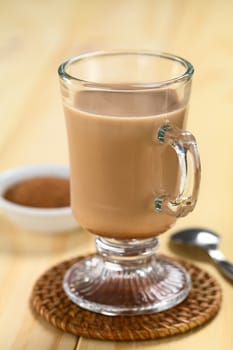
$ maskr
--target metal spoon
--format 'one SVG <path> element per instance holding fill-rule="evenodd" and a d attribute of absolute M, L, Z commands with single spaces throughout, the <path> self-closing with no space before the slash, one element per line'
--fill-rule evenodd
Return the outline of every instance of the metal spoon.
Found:
<path fill-rule="evenodd" d="M 171 236 L 171 240 L 177 243 L 181 244 L 185 244 L 198 247 L 206 251 L 208 254 L 218 266 L 223 274 L 224 274 L 233 281 L 233 264 L 227 261 L 222 252 L 218 248 L 219 243 L 220 239 L 219 235 L 209 230 L 202 228 L 189 228 L 191 229 L 186 229 L 179 231 L 175 233 Z"/>

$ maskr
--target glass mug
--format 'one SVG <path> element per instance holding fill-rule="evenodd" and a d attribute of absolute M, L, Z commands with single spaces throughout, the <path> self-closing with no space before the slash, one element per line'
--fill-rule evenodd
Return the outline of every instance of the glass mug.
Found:
<path fill-rule="evenodd" d="M 195 137 L 189 132 L 185 131 L 192 76 L 194 71 L 192 65 L 183 58 L 165 53 L 158 53 L 143 51 L 102 51 L 83 54 L 68 60 L 59 66 L 59 75 L 68 135 L 71 175 L 71 202 L 73 213 L 83 228 L 96 235 L 97 254 L 80 261 L 68 270 L 64 278 L 64 289 L 69 298 L 75 303 L 84 308 L 108 315 L 126 315 L 148 313 L 162 311 L 179 303 L 187 297 L 191 284 L 188 273 L 170 258 L 163 258 L 155 255 L 158 245 L 158 235 L 172 227 L 178 217 L 185 216 L 194 209 L 197 199 L 200 180 L 200 161 Z"/>

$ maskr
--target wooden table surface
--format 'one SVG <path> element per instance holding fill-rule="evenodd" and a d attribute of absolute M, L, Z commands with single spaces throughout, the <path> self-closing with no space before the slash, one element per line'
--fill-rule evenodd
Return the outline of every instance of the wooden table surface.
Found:
<path fill-rule="evenodd" d="M 178 222 L 175 228 L 194 226 L 207 226 L 219 232 L 222 237 L 221 248 L 229 259 L 233 260 L 233 112 L 233 2 L 229 0 L 163 0 L 58 0 L 50 1 L 28 0 L 1 1 L 0 37 L 1 93 L 0 102 L 0 171 L 25 164 L 46 163 L 68 163 L 67 141 L 57 75 L 57 67 L 65 59 L 78 53 L 97 49 L 120 48 L 140 48 L 166 51 L 181 55 L 192 62 L 196 70 L 194 78 L 188 127 L 196 135 L 201 153 L 203 174 L 199 201 L 194 213 Z M 178 350 L 190 349 L 233 350 L 233 285 L 221 275 L 202 252 L 171 248 L 168 244 L 170 232 L 161 236 L 161 251 L 192 260 L 215 276 L 223 287 L 223 301 L 221 310 L 215 319 L 203 328 L 189 334 L 159 341 L 120 343 L 89 340 L 65 334 L 33 316 L 29 307 L 29 297 L 34 281 L 47 268 L 63 259 L 94 250 L 93 237 L 82 230 L 58 236 L 44 236 L 27 232 L 11 224 L 1 214 L 0 223 L 0 349 L 55 350 L 98 350 L 141 349 Z"/>

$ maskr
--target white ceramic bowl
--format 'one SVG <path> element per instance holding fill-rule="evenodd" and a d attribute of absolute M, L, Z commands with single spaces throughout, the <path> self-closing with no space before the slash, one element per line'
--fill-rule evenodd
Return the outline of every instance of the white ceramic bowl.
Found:
<path fill-rule="evenodd" d="M 36 176 L 52 176 L 69 177 L 69 171 L 68 166 L 48 164 L 46 165 L 34 165 L 11 169 L 0 174 L 0 206 L 9 220 L 26 229 L 31 231 L 43 233 L 59 233 L 72 230 L 80 226 L 79 225 L 72 215 L 71 207 L 55 208 L 37 208 L 24 206 L 13 203 L 3 198 L 5 191 L 14 184 L 28 178 Z"/>

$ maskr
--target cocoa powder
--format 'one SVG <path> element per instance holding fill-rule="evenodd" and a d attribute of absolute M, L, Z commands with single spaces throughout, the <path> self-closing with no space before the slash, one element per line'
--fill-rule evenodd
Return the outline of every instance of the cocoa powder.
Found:
<path fill-rule="evenodd" d="M 4 198 L 16 204 L 30 207 L 45 208 L 53 208 L 66 207 L 70 205 L 70 198 L 69 179 L 64 178 L 60 177 L 50 176 L 43 176 L 39 177 L 35 177 L 23 180 L 15 184 L 8 188 L 4 195 Z"/>

